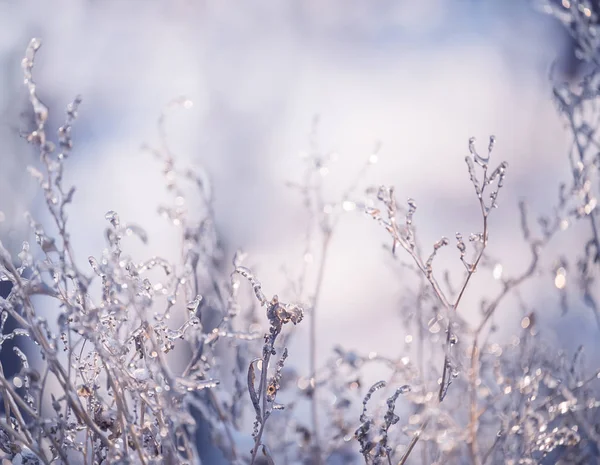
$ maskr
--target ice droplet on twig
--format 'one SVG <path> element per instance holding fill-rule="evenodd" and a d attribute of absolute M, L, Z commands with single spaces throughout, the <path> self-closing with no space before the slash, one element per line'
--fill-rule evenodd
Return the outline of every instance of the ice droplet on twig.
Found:
<path fill-rule="evenodd" d="M 105 215 L 105 219 L 109 221 L 113 226 L 114 228 L 118 228 L 120 224 L 120 220 L 119 216 L 115 211 L 111 210 L 109 210 Z"/>
<path fill-rule="evenodd" d="M 202 299 L 202 295 L 197 295 L 194 300 L 190 301 L 186 306 L 187 310 L 191 313 L 195 313 Z"/>

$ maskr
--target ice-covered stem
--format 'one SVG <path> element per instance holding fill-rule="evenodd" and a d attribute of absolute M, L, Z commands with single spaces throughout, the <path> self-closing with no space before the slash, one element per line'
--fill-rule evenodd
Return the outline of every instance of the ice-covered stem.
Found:
<path fill-rule="evenodd" d="M 78 298 L 83 301 L 82 295 L 85 291 L 85 280 L 76 265 L 69 235 L 66 228 L 67 218 L 65 207 L 72 201 L 75 191 L 74 186 L 66 190 L 63 185 L 64 162 L 71 152 L 72 146 L 70 135 L 72 126 L 77 117 L 77 112 L 82 98 L 78 96 L 67 107 L 67 115 L 64 123 L 58 130 L 58 140 L 61 151 L 55 155 L 55 144 L 49 140 L 46 131 L 46 125 L 49 115 L 48 108 L 40 99 L 37 93 L 37 86 L 33 79 L 33 67 L 36 54 L 41 46 L 41 40 L 33 38 L 30 42 L 22 62 L 22 67 L 24 75 L 24 82 L 29 92 L 29 99 L 33 109 L 35 117 L 36 127 L 33 131 L 24 133 L 24 137 L 39 150 L 40 159 L 45 168 L 45 176 L 34 167 L 28 167 L 30 174 L 37 179 L 44 192 L 44 199 L 63 242 L 63 248 L 56 247 L 54 240 L 45 235 L 42 227 L 30 218 L 30 223 L 36 235 L 36 239 L 44 252 L 57 252 L 61 271 L 60 280 L 64 288 L 65 294 L 69 283 L 68 276 L 73 274 L 80 289 L 75 289 L 78 294 Z"/>
<path fill-rule="evenodd" d="M 395 408 L 397 400 L 400 395 L 410 391 L 410 387 L 408 385 L 404 385 L 396 389 L 396 390 L 387 400 L 387 409 L 384 418 L 384 422 L 381 427 L 379 443 L 377 447 L 378 451 L 378 455 L 383 455 L 387 457 L 389 465 L 392 465 L 392 449 L 388 444 L 388 434 L 390 427 L 399 422 L 399 416 L 395 414 Z"/>
<path fill-rule="evenodd" d="M 21 63 L 24 75 L 24 83 L 27 87 L 29 95 L 29 99 L 32 105 L 34 113 L 36 125 L 36 129 L 26 136 L 28 141 L 37 143 L 43 146 L 46 142 L 45 127 L 49 113 L 48 108 L 40 99 L 37 94 L 37 86 L 33 79 L 33 71 L 35 56 L 41 45 L 41 41 L 36 38 L 32 38 L 26 50 L 25 55 Z"/>
<path fill-rule="evenodd" d="M 413 219 L 417 204 L 411 199 L 407 200 L 409 207 L 405 217 L 404 226 L 399 226 L 396 220 L 397 207 L 393 188 L 380 187 L 378 198 L 386 207 L 387 219 L 383 218 L 381 212 L 377 209 L 368 209 L 367 212 L 383 226 L 392 235 L 394 252 L 398 244 L 410 255 L 419 269 L 431 284 L 435 294 L 446 310 L 450 321 L 451 313 L 456 311 L 467 287 L 482 257 L 488 241 L 488 217 L 491 210 L 497 206 L 496 201 L 499 190 L 503 184 L 507 163 L 503 162 L 488 175 L 488 166 L 495 141 L 495 137 L 491 136 L 486 157 L 479 155 L 475 148 L 475 138 L 470 138 L 469 143 L 469 150 L 472 155 L 465 157 L 471 181 L 475 189 L 482 216 L 483 230 L 482 234 L 472 234 L 470 240 L 479 244 L 474 262 L 470 263 L 465 259 L 466 247 L 459 232 L 456 236 L 461 260 L 465 266 L 467 273 L 459 289 L 458 294 L 454 302 L 450 301 L 435 278 L 433 272 L 432 264 L 438 250 L 449 242 L 444 238 L 434 244 L 433 252 L 425 263 L 421 257 L 416 246 L 414 234 Z M 447 390 L 449 375 L 449 351 L 452 334 L 452 329 L 449 323 L 446 344 L 446 354 L 442 371 L 442 380 L 438 394 L 439 402 L 443 400 Z M 497 188 L 490 193 L 490 204 L 486 204 L 484 196 L 486 187 L 496 182 Z M 482 175 L 481 180 L 477 174 L 476 164 L 482 168 Z"/>
<path fill-rule="evenodd" d="M 393 239 L 392 252 L 399 245 L 410 255 L 420 271 L 430 283 L 434 293 L 445 309 L 448 316 L 448 328 L 446 334 L 445 354 L 440 385 L 436 402 L 441 403 L 444 399 L 451 381 L 451 375 L 452 369 L 450 361 L 451 342 L 455 336 L 452 330 L 453 313 L 456 312 L 468 285 L 480 262 L 488 242 L 488 218 L 492 209 L 498 207 L 496 202 L 499 190 L 502 188 L 508 163 L 504 162 L 500 163 L 492 172 L 488 174 L 488 168 L 495 142 L 495 136 L 490 136 L 487 156 L 480 155 L 475 148 L 475 139 L 470 137 L 468 146 L 470 155 L 465 157 L 469 175 L 477 197 L 482 217 L 482 232 L 477 234 L 471 234 L 470 241 L 476 244 L 476 254 L 473 262 L 468 262 L 465 257 L 466 251 L 466 246 L 460 233 L 456 234 L 457 244 L 460 254 L 460 258 L 466 269 L 467 273 L 458 291 L 457 298 L 453 302 L 447 297 L 434 276 L 432 264 L 438 250 L 448 242 L 445 238 L 435 243 L 433 252 L 425 263 L 420 255 L 416 244 L 413 218 L 416 211 L 416 202 L 412 199 L 408 199 L 408 208 L 403 226 L 399 225 L 396 218 L 398 209 L 394 195 L 394 188 L 382 186 L 379 190 L 378 198 L 386 208 L 386 219 L 378 208 L 368 208 L 366 213 L 383 225 Z M 419 437 L 420 433 L 414 436 L 407 451 L 406 460 Z M 496 189 L 489 193 L 489 204 L 484 196 L 487 187 L 496 184 Z M 417 431 L 422 432 L 426 425 L 425 421 Z M 482 174 L 478 175 L 476 165 L 481 168 Z"/>
<path fill-rule="evenodd" d="M 303 319 L 303 311 L 301 307 L 295 305 L 281 303 L 276 295 L 268 302 L 262 290 L 262 285 L 249 269 L 238 265 L 234 272 L 246 278 L 252 286 L 256 297 L 260 304 L 267 307 L 266 314 L 270 325 L 269 333 L 265 334 L 265 341 L 262 352 L 262 358 L 253 360 L 250 364 L 248 370 L 248 390 L 256 415 L 253 434 L 255 443 L 251 453 L 251 465 L 255 462 L 259 448 L 262 444 L 262 438 L 267 420 L 273 410 L 281 376 L 281 372 L 284 362 L 287 357 L 287 349 L 284 349 L 282 356 L 277 364 L 275 373 L 269 383 L 268 376 L 268 370 L 271 356 L 276 355 L 275 343 L 282 330 L 284 325 L 290 322 L 296 325 Z M 261 375 L 257 390 L 255 384 L 255 366 L 260 363 L 260 367 Z M 263 448 L 263 453 L 269 453 L 267 448 Z"/>
<path fill-rule="evenodd" d="M 363 408 L 359 419 L 361 423 L 355 432 L 355 436 L 361 447 L 360 451 L 364 458 L 366 463 L 369 464 L 369 456 L 371 451 L 376 445 L 371 441 L 370 436 L 371 427 L 373 426 L 374 420 L 367 415 L 367 405 L 372 396 L 376 391 L 385 387 L 386 384 L 383 380 L 376 383 L 368 390 L 363 399 Z"/>
<path fill-rule="evenodd" d="M 449 308 L 450 304 L 445 294 L 436 279 L 433 273 L 428 273 L 428 267 L 419 254 L 416 245 L 414 238 L 414 228 L 412 225 L 413 216 L 416 211 L 416 202 L 412 199 L 408 199 L 409 208 L 403 226 L 399 225 L 396 218 L 398 210 L 393 187 L 389 187 L 381 186 L 378 193 L 378 199 L 382 202 L 386 208 L 387 220 L 382 216 L 382 212 L 378 209 L 374 208 L 367 208 L 367 213 L 384 227 L 393 238 L 392 250 L 395 254 L 398 244 L 410 255 L 420 271 L 427 279 L 431 285 L 436 296 L 445 308 Z"/>
<path fill-rule="evenodd" d="M 372 396 L 379 390 L 386 386 L 386 381 L 380 381 L 372 385 L 363 398 L 363 408 L 359 419 L 360 423 L 359 427 L 355 430 L 355 436 L 361 447 L 360 451 L 364 458 L 367 465 L 373 456 L 376 460 L 385 457 L 390 465 L 392 462 L 392 449 L 388 444 L 388 434 L 390 427 L 398 422 L 399 418 L 395 413 L 395 408 L 398 397 L 410 391 L 410 387 L 407 385 L 400 386 L 387 400 L 387 409 L 382 422 L 379 428 L 378 434 L 373 435 L 372 431 L 375 424 L 375 420 L 367 414 L 367 406 Z"/>
<path fill-rule="evenodd" d="M 434 259 L 437 254 L 438 250 L 445 246 L 446 246 L 450 243 L 446 237 L 442 237 L 440 240 L 434 243 L 433 250 L 426 262 L 425 265 L 427 275 L 428 279 L 433 273 L 433 269 L 432 265 Z"/>
<path fill-rule="evenodd" d="M 24 83 L 28 89 L 30 102 L 35 116 L 36 128 L 32 131 L 24 134 L 27 141 L 39 148 L 41 160 L 44 164 L 47 172 L 45 180 L 38 172 L 31 173 L 40 181 L 45 193 L 45 199 L 49 210 L 53 217 L 62 236 L 66 235 L 65 227 L 66 219 L 64 212 L 64 208 L 71 200 L 74 193 L 74 188 L 70 188 L 67 193 L 62 188 L 63 163 L 70 153 L 72 146 L 70 135 L 72 125 L 77 117 L 77 112 L 82 100 L 80 96 L 76 97 L 73 102 L 67 105 L 65 122 L 58 130 L 58 139 L 61 150 L 55 157 L 51 158 L 55 150 L 55 145 L 47 137 L 45 128 L 49 115 L 48 107 L 41 101 L 37 93 L 37 86 L 33 79 L 33 68 L 36 54 L 41 46 L 41 40 L 34 38 L 30 42 L 26 50 L 22 65 L 24 76 Z M 62 237 L 66 241 L 65 248 L 70 252 L 68 237 Z"/>
<path fill-rule="evenodd" d="M 469 143 L 470 156 L 465 157 L 471 181 L 475 189 L 482 215 L 482 234 L 471 234 L 470 241 L 480 244 L 474 262 L 469 264 L 464 258 L 465 246 L 459 233 L 457 233 L 457 246 L 461 254 L 461 260 L 465 265 L 467 274 L 453 304 L 448 310 L 452 312 L 456 312 L 466 289 L 482 258 L 488 242 L 488 218 L 492 209 L 497 207 L 496 202 L 499 190 L 503 187 L 505 172 L 508 166 L 507 162 L 501 162 L 488 176 L 488 166 L 495 143 L 495 137 L 490 135 L 487 157 L 480 156 L 475 147 L 475 138 L 470 138 Z M 440 402 L 445 398 L 450 378 L 450 357 L 451 341 L 453 337 L 451 323 L 449 322 L 446 338 L 446 352 L 438 398 Z M 496 189 L 490 193 L 490 206 L 486 205 L 484 196 L 486 187 L 496 182 Z M 474 162 L 482 167 L 482 179 L 480 183 L 475 169 Z M 452 317 L 449 312 L 449 319 Z"/>

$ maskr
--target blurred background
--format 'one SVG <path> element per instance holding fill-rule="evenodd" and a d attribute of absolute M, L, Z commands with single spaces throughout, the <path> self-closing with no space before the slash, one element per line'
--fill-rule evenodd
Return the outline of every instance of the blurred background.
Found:
<path fill-rule="evenodd" d="M 83 267 L 89 255 L 101 255 L 106 211 L 115 209 L 123 220 L 140 224 L 150 233 L 150 246 L 133 250 L 142 255 L 178 256 L 177 232 L 156 212 L 165 190 L 159 163 L 139 147 L 157 140 L 156 121 L 165 103 L 182 94 L 194 101 L 192 109 L 174 112 L 166 125 L 172 148 L 182 162 L 204 166 L 213 179 L 217 223 L 227 254 L 242 246 L 267 295 L 276 294 L 289 301 L 287 271 L 298 270 L 304 257 L 306 213 L 299 194 L 285 186 L 288 181 L 300 183 L 314 115 L 319 115 L 318 142 L 323 150 L 337 155 L 324 179 L 326 197 L 335 203 L 380 142 L 377 164 L 370 166 L 361 188 L 379 184 L 394 185 L 399 199 L 414 198 L 419 208 L 415 217 L 420 243 L 427 252 L 439 237 L 481 231 L 480 212 L 464 162 L 470 136 L 475 136 L 483 153 L 492 133 L 497 139 L 493 159 L 510 163 L 507 179 L 490 222 L 490 255 L 500 258 L 506 275 L 520 273 L 528 258 L 519 227 L 518 200 L 526 199 L 534 215 L 549 214 L 557 200 L 558 183 L 569 177 L 567 157 L 568 138 L 552 102 L 551 65 L 556 79 L 569 79 L 579 71 L 569 39 L 562 27 L 533 3 L 521 0 L 310 0 L 282 2 L 263 0 L 236 2 L 223 0 L 119 1 L 58 0 L 54 2 L 0 0 L 0 237 L 15 253 L 29 234 L 22 215 L 26 209 L 44 221 L 43 199 L 25 167 L 37 163 L 36 154 L 18 134 L 33 123 L 19 65 L 31 36 L 44 42 L 34 65 L 40 96 L 50 108 L 52 132 L 63 122 L 65 106 L 79 93 L 84 99 L 73 132 L 74 150 L 68 161 L 68 181 L 78 187 L 69 215 L 74 246 Z M 390 242 L 384 231 L 361 212 L 353 211 L 344 215 L 334 234 L 325 272 L 318 324 L 320 361 L 327 358 L 336 344 L 396 355 L 406 334 L 398 315 L 403 283 L 382 244 Z M 541 313 L 548 337 L 569 348 L 569 327 L 596 332 L 594 317 L 585 309 L 564 319 L 550 273 L 540 277 L 544 292 L 534 283 L 522 293 Z M 462 310 L 467 321 L 479 318 L 478 299 L 500 286 L 486 269 L 473 280 Z M 561 236 L 545 259 L 549 271 L 558 256 L 589 233 L 585 228 Z M 304 370 L 308 325 L 299 325 L 290 360 Z M 438 265 L 460 278 L 463 269 L 453 245 L 441 253 Z M 519 309 L 507 307 L 498 315 L 512 330 L 520 324 Z"/>

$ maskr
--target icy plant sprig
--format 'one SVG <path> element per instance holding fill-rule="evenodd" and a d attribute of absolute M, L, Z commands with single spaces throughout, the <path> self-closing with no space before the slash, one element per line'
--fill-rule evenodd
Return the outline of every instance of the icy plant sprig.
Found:
<path fill-rule="evenodd" d="M 262 446 L 264 454 L 271 458 L 269 450 L 262 442 L 262 438 L 267 421 L 273 409 L 283 408 L 275 402 L 276 396 L 280 386 L 281 372 L 288 354 L 287 349 L 284 349 L 280 358 L 276 365 L 275 374 L 269 379 L 268 372 L 271 357 L 277 354 L 275 343 L 282 330 L 284 325 L 290 322 L 295 325 L 303 319 L 303 309 L 297 305 L 281 303 L 276 295 L 269 302 L 262 291 L 262 286 L 249 269 L 241 266 L 234 271 L 249 281 L 261 306 L 267 306 L 267 316 L 270 325 L 269 332 L 265 336 L 265 341 L 262 352 L 262 358 L 253 360 L 248 367 L 248 389 L 256 417 L 253 436 L 255 443 L 252 450 L 251 465 L 255 462 L 259 448 Z M 256 386 L 256 366 L 260 371 L 260 378 L 258 388 Z"/>
<path fill-rule="evenodd" d="M 370 388 L 363 399 L 363 409 L 360 418 L 360 425 L 356 431 L 355 435 L 361 447 L 360 451 L 364 458 L 367 464 L 371 463 L 375 465 L 379 464 L 385 458 L 388 464 L 392 465 L 392 449 L 388 444 L 388 432 L 391 426 L 395 425 L 399 421 L 399 417 L 395 413 L 396 403 L 400 395 L 410 391 L 410 387 L 407 385 L 400 386 L 387 400 L 387 409 L 377 434 L 372 433 L 376 423 L 374 418 L 368 416 L 367 411 L 367 404 L 375 392 L 385 387 L 386 383 L 383 381 L 379 381 Z"/>
<path fill-rule="evenodd" d="M 71 129 L 80 101 L 79 97 L 67 107 L 67 120 L 58 130 L 59 154 L 44 130 L 49 112 L 38 96 L 32 73 L 35 54 L 41 45 L 35 38 L 29 45 L 23 64 L 25 79 L 35 116 L 36 128 L 24 137 L 39 150 L 45 174 L 30 166 L 29 171 L 39 182 L 44 192 L 47 207 L 58 233 L 58 240 L 47 233 L 42 226 L 29 218 L 44 259 L 34 259 L 27 242 L 19 255 L 20 266 L 14 265 L 11 255 L 0 246 L 0 277 L 13 283 L 10 295 L 0 301 L 2 328 L 9 317 L 19 328 L 1 337 L 3 342 L 18 335 L 33 339 L 42 356 L 41 366 L 30 364 L 26 353 L 16 348 L 22 369 L 12 382 L 0 374 L 0 389 L 7 421 L 0 425 L 3 440 L 13 443 L 4 449 L 16 461 L 28 454 L 44 464 L 57 460 L 67 463 L 76 456 L 99 463 L 127 460 L 148 465 L 166 460 L 171 463 L 197 461 L 196 448 L 192 442 L 194 422 L 188 411 L 190 405 L 200 405 L 192 398 L 200 391 L 209 390 L 219 383 L 211 377 L 212 368 L 207 358 L 202 366 L 191 366 L 182 374 L 175 373 L 164 357 L 183 340 L 200 347 L 210 347 L 220 338 L 244 339 L 246 335 L 219 327 L 216 332 L 204 334 L 197 313 L 203 299 L 197 292 L 196 264 L 215 249 L 206 228 L 189 226 L 184 210 L 178 218 L 185 225 L 183 266 L 179 268 L 158 257 L 137 264 L 124 253 L 123 239 L 132 234 L 147 242 L 146 233 L 136 225 L 123 224 L 116 212 L 110 211 L 104 216 L 110 225 L 106 230 L 107 248 L 100 258 L 89 257 L 92 278 L 76 266 L 67 225 L 66 205 L 73 200 L 74 188 L 64 190 L 62 184 L 64 163 L 72 148 Z M 58 300 L 57 324 L 40 316 L 40 307 L 31 299 L 38 294 Z M 189 301 L 183 323 L 173 330 L 168 323 L 170 314 L 184 290 Z M 164 279 L 152 283 L 146 274 L 157 266 L 163 269 Z M 100 280 L 100 298 L 95 302 L 93 280 Z M 167 299 L 162 311 L 151 312 L 163 305 L 162 296 Z M 235 445 L 230 440 L 231 452 L 235 455 Z M 167 172 L 165 176 L 170 179 L 175 174 Z M 50 390 L 49 383 L 59 384 Z M 187 171 L 187 178 L 196 179 Z"/>
<path fill-rule="evenodd" d="M 498 192 L 503 186 L 506 170 L 509 164 L 502 162 L 489 173 L 490 158 L 495 144 L 495 136 L 490 136 L 487 156 L 480 155 L 475 148 L 475 138 L 470 138 L 469 143 L 470 155 L 465 157 L 471 182 L 474 187 L 482 217 L 482 233 L 471 234 L 470 239 L 475 248 L 475 257 L 471 262 L 466 259 L 467 248 L 460 233 L 455 234 L 461 261 L 467 270 L 454 302 L 448 298 L 433 273 L 433 262 L 438 250 L 450 242 L 444 237 L 434 244 L 433 251 L 426 260 L 421 255 L 417 246 L 413 218 L 417 209 L 416 202 L 409 198 L 403 225 L 399 224 L 397 217 L 399 211 L 394 194 L 394 188 L 382 186 L 378 192 L 377 198 L 385 206 L 385 213 L 376 208 L 367 208 L 366 212 L 383 226 L 392 237 L 392 252 L 395 253 L 398 246 L 402 247 L 412 258 L 417 268 L 428 280 L 437 298 L 444 308 L 449 322 L 446 334 L 446 347 L 438 398 L 438 402 L 443 402 L 452 380 L 451 349 L 456 339 L 451 322 L 467 287 L 481 260 L 488 242 L 488 219 L 492 209 L 497 207 Z M 486 189 L 494 187 L 486 199 Z M 415 434 L 413 440 L 418 440 L 419 434 Z M 479 166 L 481 174 L 476 173 Z"/>
<path fill-rule="evenodd" d="M 393 241 L 392 250 L 394 254 L 399 244 L 412 258 L 420 272 L 427 278 L 440 302 L 447 311 L 448 318 L 452 318 L 451 313 L 456 311 L 469 282 L 477 268 L 488 242 L 488 218 L 492 209 L 497 207 L 496 201 L 499 190 L 503 185 L 507 163 L 503 162 L 488 174 L 489 162 L 496 139 L 492 135 L 489 144 L 487 157 L 480 156 L 474 147 L 474 138 L 469 139 L 469 150 L 472 155 L 465 158 L 471 181 L 475 189 L 482 216 L 483 229 L 481 233 L 471 234 L 470 239 L 476 248 L 474 261 L 470 262 L 465 258 L 467 248 L 460 233 L 456 233 L 457 245 L 461 261 L 464 265 L 467 273 L 453 303 L 446 295 L 433 273 L 432 265 L 435 257 L 441 247 L 448 245 L 449 241 L 444 237 L 434 244 L 433 251 L 425 261 L 419 253 L 415 237 L 415 229 L 413 225 L 413 217 L 417 209 L 416 202 L 412 199 L 408 199 L 408 206 L 403 227 L 397 223 L 397 214 L 399 210 L 397 206 L 393 187 L 387 188 L 382 186 L 378 193 L 378 198 L 386 208 L 386 219 L 380 210 L 375 208 L 368 208 L 367 213 L 385 227 L 392 237 Z M 450 379 L 448 374 L 449 357 L 447 353 L 445 358 L 438 399 L 442 401 L 446 394 Z M 446 348 L 450 349 L 453 336 L 450 324 L 447 333 Z M 495 184 L 497 188 L 489 193 L 489 203 L 485 199 L 486 188 Z M 480 166 L 482 172 L 480 180 L 477 174 L 476 165 Z"/>

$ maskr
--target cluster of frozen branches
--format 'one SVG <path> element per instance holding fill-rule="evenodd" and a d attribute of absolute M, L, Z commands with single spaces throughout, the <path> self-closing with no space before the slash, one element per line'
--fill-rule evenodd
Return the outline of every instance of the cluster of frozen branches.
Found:
<path fill-rule="evenodd" d="M 71 130 L 82 99 L 72 101 L 54 143 L 46 130 L 50 112 L 39 96 L 33 76 L 34 59 L 41 42 L 32 39 L 22 65 L 36 126 L 22 135 L 39 152 L 40 166 L 28 168 L 41 187 L 52 224 L 42 224 L 28 216 L 37 247 L 24 242 L 21 252 L 12 257 L 0 242 L 0 280 L 10 282 L 10 294 L 0 300 L 0 354 L 12 349 L 20 368 L 9 377 L 0 363 L 0 456 L 16 463 L 139 463 L 201 463 L 204 447 L 220 448 L 224 461 L 232 464 L 313 463 L 319 464 L 492 463 L 597 463 L 600 459 L 600 370 L 586 363 L 584 346 L 572 354 L 547 344 L 534 306 L 522 299 L 519 289 L 548 272 L 542 258 L 552 259 L 551 241 L 570 227 L 585 228 L 589 236 L 573 257 L 559 257 L 548 281 L 565 310 L 575 299 L 594 315 L 600 331 L 597 278 L 600 261 L 597 203 L 600 163 L 598 138 L 600 67 L 598 13 L 590 2 L 564 0 L 543 5 L 566 26 L 577 42 L 577 56 L 586 63 L 586 74 L 576 83 L 554 85 L 554 100 L 572 138 L 567 180 L 560 186 L 551 214 L 538 215 L 536 227 L 524 201 L 519 204 L 522 239 L 530 252 L 526 265 L 512 276 L 504 274 L 501 259 L 493 258 L 493 218 L 508 170 L 507 163 L 496 160 L 495 138 L 491 136 L 484 156 L 471 138 L 466 151 L 466 179 L 474 188 L 473 205 L 481 219 L 480 230 L 441 238 L 428 248 L 419 243 L 417 201 L 399 202 L 394 187 L 360 189 L 369 166 L 378 161 L 379 144 L 337 201 L 325 199 L 323 183 L 334 154 L 321 152 L 313 130 L 303 179 L 289 185 L 299 192 L 310 215 L 300 275 L 291 280 L 293 295 L 284 299 L 304 302 L 302 306 L 267 297 L 241 251 L 226 261 L 215 226 L 212 192 L 207 173 L 181 167 L 167 142 L 165 123 L 169 110 L 193 104 L 183 97 L 172 101 L 158 120 L 159 145 L 145 147 L 161 164 L 169 199 L 157 211 L 178 230 L 181 252 L 176 264 L 155 256 L 137 262 L 126 252 L 130 235 L 146 243 L 148 235 L 139 225 L 124 223 L 115 211 L 106 212 L 106 248 L 82 267 L 71 244 L 68 223 L 69 204 L 76 198 L 75 187 L 63 185 L 63 177 L 72 148 Z M 319 361 L 316 336 L 321 289 L 331 241 L 345 212 L 361 210 L 384 228 L 391 257 L 411 286 L 403 291 L 401 321 L 404 326 L 396 355 L 364 354 L 338 346 L 328 359 Z M 478 321 L 464 319 L 464 296 L 471 291 L 474 273 L 484 270 L 498 282 L 497 293 L 481 298 Z M 299 374 L 285 361 L 305 354 L 287 353 L 293 326 L 308 319 L 308 373 Z M 499 337 L 497 313 L 517 301 L 521 311 L 517 334 Z M 455 275 L 437 266 L 436 256 L 453 242 L 462 273 Z M 365 386 L 367 368 L 377 363 L 388 378 Z M 203 444 L 195 433 L 200 422 L 211 432 Z M 200 208 L 190 208 L 189 195 L 200 198 Z M 278 393 L 286 391 L 286 403 L 278 401 Z M 174 357 L 187 363 L 178 368 Z"/>
<path fill-rule="evenodd" d="M 195 438 L 196 417 L 202 418 L 212 430 L 212 439 L 232 462 L 254 461 L 262 445 L 261 435 L 271 411 L 280 407 L 275 401 L 287 352 L 283 352 L 272 374 L 268 371 L 270 358 L 278 352 L 277 339 L 287 323 L 297 324 L 302 318 L 302 308 L 264 297 L 259 281 L 242 265 L 243 254 L 235 254 L 231 274 L 217 270 L 219 246 L 214 228 L 211 192 L 205 175 L 179 168 L 166 142 L 163 113 L 159 121 L 160 147 L 147 149 L 160 160 L 172 205 L 160 206 L 159 211 L 180 230 L 181 262 L 172 264 L 157 256 L 137 263 L 126 252 L 127 237 L 134 236 L 145 243 L 148 235 L 139 225 L 123 223 L 115 211 L 106 212 L 106 247 L 99 258 L 89 256 L 89 267 L 80 268 L 70 241 L 67 212 L 76 190 L 63 184 L 63 175 L 72 147 L 71 126 L 76 121 L 80 98 L 68 105 L 65 123 L 59 128 L 56 145 L 45 131 L 50 112 L 38 96 L 32 72 L 40 41 L 33 39 L 22 64 L 37 127 L 23 135 L 39 152 L 42 170 L 29 166 L 32 176 L 39 181 L 53 224 L 44 226 L 29 218 L 39 250 L 35 251 L 24 241 L 22 251 L 14 259 L 0 243 L 0 278 L 11 283 L 10 295 L 0 299 L 0 348 L 7 348 L 14 339 L 29 340 L 35 344 L 19 343 L 12 347 L 20 362 L 19 372 L 9 379 L 0 371 L 0 396 L 4 405 L 0 428 L 0 449 L 15 463 L 197 463 L 199 459 Z M 237 274 L 249 279 L 260 305 L 265 307 L 269 329 L 260 358 L 250 361 L 253 351 L 243 346 L 262 337 L 251 318 L 235 323 L 240 310 Z M 255 444 L 252 450 L 238 451 L 233 431 L 244 396 L 239 391 L 250 392 L 256 412 Z M 214 391 L 230 367 L 221 364 L 216 352 L 232 351 L 237 363 L 248 371 L 248 386 L 240 371 L 235 380 L 236 391 L 223 393 Z M 200 218 L 193 218 L 187 208 L 182 183 L 192 183 L 203 203 Z M 172 353 L 190 362 L 179 370 L 173 368 Z M 180 98 L 166 107 L 188 106 L 190 101 Z M 254 385 L 255 368 L 261 373 L 258 389 Z"/>

